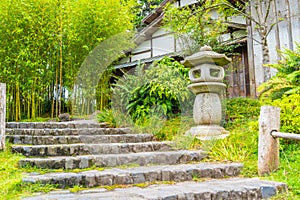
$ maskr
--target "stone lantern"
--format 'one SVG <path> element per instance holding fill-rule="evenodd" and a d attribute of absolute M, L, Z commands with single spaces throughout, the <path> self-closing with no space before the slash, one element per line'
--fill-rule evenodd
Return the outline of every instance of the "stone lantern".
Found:
<path fill-rule="evenodd" d="M 192 83 L 193 84 L 188 85 L 188 89 L 192 91 L 196 96 L 194 104 L 193 113 L 193 117 L 196 125 L 186 132 L 202 140 L 220 139 L 225 138 L 230 133 L 220 126 L 222 119 L 222 106 L 221 99 L 225 93 L 226 84 L 222 83 L 225 74 L 222 66 L 223 66 L 231 62 L 231 59 L 227 57 L 223 54 L 219 54 L 212 51 L 211 47 L 205 46 L 200 49 L 200 52 L 194 54 L 185 58 L 183 65 L 191 68 L 189 72 L 189 77 Z"/>

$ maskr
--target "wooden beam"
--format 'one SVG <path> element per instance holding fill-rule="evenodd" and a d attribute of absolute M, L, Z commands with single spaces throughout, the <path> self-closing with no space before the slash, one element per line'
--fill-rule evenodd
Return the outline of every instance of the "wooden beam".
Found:
<path fill-rule="evenodd" d="M 248 57 L 249 75 L 250 93 L 250 97 L 252 98 L 256 98 L 256 83 L 255 70 L 254 57 L 253 38 L 253 36 L 254 38 L 252 29 L 253 23 L 252 24 L 251 20 L 247 19 L 247 28 L 248 36 L 247 45 Z M 247 8 L 247 12 L 251 13 L 251 7 L 250 4 Z"/>
<path fill-rule="evenodd" d="M 279 50 L 281 49 L 280 40 L 279 31 L 279 27 L 278 23 L 277 23 L 276 23 L 275 27 L 274 31 L 275 29 L 275 33 L 276 47 L 277 59 L 278 61 L 281 60 L 281 56 Z M 278 12 L 276 2 L 275 0 L 273 3 L 273 10 L 275 17 L 275 21 L 278 22 L 279 18 L 278 17 Z"/>
<path fill-rule="evenodd" d="M 291 20 L 290 8 L 290 4 L 289 0 L 285 0 L 286 4 L 286 6 L 287 14 L 286 19 L 288 23 L 287 30 L 288 31 L 289 47 L 290 50 L 294 50 L 293 43 L 292 25 Z"/>
<path fill-rule="evenodd" d="M 296 140 L 300 140 L 300 136 L 299 134 L 287 133 L 273 131 L 269 134 L 272 134 L 270 135 L 276 138 L 292 139 Z"/>

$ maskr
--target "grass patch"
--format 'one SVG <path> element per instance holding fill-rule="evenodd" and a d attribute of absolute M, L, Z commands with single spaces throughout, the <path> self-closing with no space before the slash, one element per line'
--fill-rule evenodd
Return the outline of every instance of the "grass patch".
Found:
<path fill-rule="evenodd" d="M 50 120 L 55 120 L 51 118 L 50 118 L 36 117 L 38 118 L 27 119 L 23 119 L 19 122 L 48 122 Z"/>
<path fill-rule="evenodd" d="M 68 173 L 79 173 L 93 170 L 102 171 L 106 170 L 107 169 L 117 168 L 124 169 L 140 167 L 140 165 L 136 163 L 130 163 L 126 164 L 117 166 L 109 167 L 99 167 L 93 166 L 88 168 L 78 169 L 46 169 L 34 167 L 28 166 L 23 167 L 22 170 L 23 172 L 28 173 L 37 173 L 42 175 L 48 173 L 63 173 L 61 172 Z"/>
<path fill-rule="evenodd" d="M 300 148 L 300 143 L 294 142 L 286 144 L 287 143 L 286 139 L 285 141 L 281 140 L 280 160 L 279 169 L 276 171 L 271 173 L 270 175 L 263 177 L 263 179 L 283 182 L 287 183 L 289 191 L 289 193 L 273 198 L 275 199 L 289 199 L 293 200 L 296 199 L 300 199 Z"/>
<path fill-rule="evenodd" d="M 102 171 L 106 169 L 110 169 L 113 167 L 108 167 L 104 168 L 94 167 L 83 169 L 63 170 L 65 169 L 42 169 L 30 166 L 22 168 L 18 168 L 18 161 L 23 158 L 25 158 L 23 155 L 11 153 L 11 144 L 7 143 L 6 146 L 6 150 L 0 153 L 0 162 L 2 163 L 0 167 L 0 200 L 6 200 L 11 199 L 16 200 L 26 196 L 29 196 L 35 193 L 47 193 L 54 190 L 59 190 L 57 185 L 53 185 L 49 184 L 45 185 L 37 184 L 26 183 L 22 183 L 22 179 L 26 173 L 37 173 L 41 174 L 57 172 L 70 172 L 77 173 L 92 170 L 97 170 Z M 72 192 L 78 192 L 82 190 L 89 189 L 82 186 L 75 186 L 68 189 Z M 117 188 L 131 187 L 129 186 L 116 185 L 114 186 L 104 186 L 98 188 L 104 188 L 110 190 Z M 140 165 L 133 163 L 126 165 L 118 166 L 116 167 L 123 168 L 131 168 L 138 167 Z M 153 183 L 145 183 L 145 185 L 155 184 Z M 137 184 L 133 186 L 138 186 Z M 142 187 L 142 184 L 139 186 Z"/>
<path fill-rule="evenodd" d="M 25 166 L 21 168 L 24 173 L 37 173 L 43 175 L 41 174 L 52 173 L 58 173 L 63 172 L 78 173 L 93 170 L 103 171 L 103 170 L 107 169 L 105 168 L 93 166 L 88 168 L 80 169 L 46 169 L 35 167 L 29 166 Z"/>
<path fill-rule="evenodd" d="M 36 192 L 48 192 L 55 189 L 55 185 L 43 185 L 43 186 L 39 184 L 26 184 L 22 183 L 22 178 L 25 171 L 22 169 L 18 168 L 18 161 L 24 157 L 18 154 L 12 154 L 11 151 L 10 146 L 8 143 L 5 151 L 0 152 L 0 164 L 1 162 L 0 170 L 0 200 L 2 200 L 15 199 L 13 200 L 19 199 L 22 197 L 27 196 Z"/>
<path fill-rule="evenodd" d="M 98 189 L 102 188 L 108 190 L 108 191 L 112 191 L 116 189 L 124 188 L 137 187 L 144 188 L 148 187 L 152 185 L 160 184 L 164 184 L 171 185 L 177 183 L 173 181 L 156 181 L 154 182 L 149 182 L 134 184 L 119 185 L 101 186 L 95 187 L 92 189 Z M 81 186 L 75 186 L 67 189 L 70 190 L 68 191 L 75 193 L 85 190 L 91 189 L 92 188 L 88 188 Z"/>
<path fill-rule="evenodd" d="M 230 136 L 223 140 L 209 141 L 202 142 L 201 147 L 210 152 L 205 161 L 214 162 L 218 161 L 221 162 L 240 162 L 244 164 L 244 167 L 241 173 L 241 177 L 258 177 L 257 161 L 258 159 L 258 120 L 259 110 L 261 103 L 257 100 L 237 98 L 237 99 L 228 100 L 226 111 L 227 119 L 225 125 L 226 129 L 230 131 Z M 282 182 L 287 183 L 289 189 L 288 193 L 276 196 L 272 199 L 300 199 L 300 141 L 292 141 L 280 139 L 280 164 L 278 170 L 260 178 L 262 179 Z"/>
<path fill-rule="evenodd" d="M 212 141 L 202 143 L 203 147 L 209 150 L 209 157 L 205 159 L 205 161 L 214 162 L 218 161 L 221 162 L 240 162 L 244 164 L 244 167 L 241 173 L 241 177 L 258 177 L 257 163 L 258 139 L 258 125 L 257 120 L 245 120 L 231 127 L 230 132 L 231 132 L 230 136 L 223 140 Z M 279 170 L 259 178 L 266 180 L 277 181 L 286 183 L 289 189 L 288 193 L 279 195 L 272 199 L 288 199 L 292 200 L 296 199 L 300 199 L 300 174 L 299 176 L 300 168 L 300 148 L 299 142 L 288 142 L 285 140 L 281 140 L 280 161 Z"/>
<path fill-rule="evenodd" d="M 183 135 L 192 125 L 194 121 L 190 118 L 179 117 L 166 120 L 155 116 L 134 127 L 136 132 L 149 133 L 153 133 L 158 140 L 170 140 L 175 142 L 175 147 L 183 149 L 198 149 L 200 148 L 209 152 L 208 157 L 204 161 L 211 162 L 240 162 L 245 164 L 241 174 L 242 177 L 258 177 L 257 167 L 258 135 L 258 108 L 261 104 L 256 100 L 246 100 L 240 99 L 228 101 L 226 113 L 228 117 L 225 123 L 226 129 L 230 131 L 230 136 L 223 140 L 207 141 L 200 141 L 192 137 L 187 137 Z M 27 167 L 19 169 L 16 162 L 24 156 L 10 153 L 10 146 L 8 145 L 6 152 L 0 152 L 0 160 L 3 164 L 0 167 L 0 200 L 9 199 L 18 199 L 23 196 L 29 195 L 36 192 L 48 192 L 57 189 L 55 185 L 23 184 L 22 179 L 23 173 L 34 172 L 42 174 L 52 172 L 74 172 L 76 173 L 89 170 L 103 170 L 109 168 L 101 168 L 93 167 L 85 169 L 65 170 L 61 169 L 55 170 Z M 289 192 L 285 194 L 278 195 L 272 199 L 300 199 L 300 147 L 300 143 L 287 140 L 281 140 L 280 159 L 280 165 L 277 171 L 263 177 L 261 179 L 284 182 L 288 184 Z M 97 187 L 109 190 L 134 186 L 141 187 L 146 187 L 153 184 L 171 184 L 174 182 L 156 182 L 152 183 L 146 183 L 131 185 L 120 185 Z M 88 188 L 80 186 L 75 186 L 68 189 L 73 192 L 77 192 Z M 122 168 L 139 167 L 133 163 L 118 167 Z M 111 116 L 114 113 L 107 113 L 106 119 L 112 120 Z M 196 177 L 193 177 L 195 181 L 201 181 L 206 180 Z"/>

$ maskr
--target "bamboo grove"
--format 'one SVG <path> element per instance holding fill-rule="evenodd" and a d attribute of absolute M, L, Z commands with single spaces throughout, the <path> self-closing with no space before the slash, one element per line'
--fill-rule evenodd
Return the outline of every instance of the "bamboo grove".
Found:
<path fill-rule="evenodd" d="M 0 82 L 6 83 L 7 87 L 7 120 L 11 120 L 18 121 L 25 118 L 33 118 L 43 116 L 55 117 L 64 112 L 68 112 L 72 109 L 70 100 L 78 71 L 82 63 L 87 56 L 95 47 L 108 38 L 124 31 L 133 29 L 133 20 L 134 16 L 133 9 L 135 2 L 130 0 L 112 0 L 108 1 L 96 0 L 2 0 L 0 6 Z"/>

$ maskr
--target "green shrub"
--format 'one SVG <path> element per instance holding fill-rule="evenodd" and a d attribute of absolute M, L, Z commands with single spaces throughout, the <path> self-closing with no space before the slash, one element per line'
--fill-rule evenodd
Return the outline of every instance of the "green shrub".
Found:
<path fill-rule="evenodd" d="M 144 70 L 142 65 L 136 68 L 136 75 L 126 74 L 115 86 L 114 92 L 116 93 L 115 99 L 119 101 L 116 105 L 122 108 L 126 112 L 131 115 L 132 119 L 135 121 L 139 119 L 143 119 L 155 114 L 167 118 L 173 117 L 187 109 L 183 108 L 183 106 L 187 106 L 191 107 L 191 102 L 192 93 L 186 88 L 189 83 L 188 74 L 189 69 L 186 68 L 174 59 L 166 57 L 153 63 L 149 68 Z"/>
<path fill-rule="evenodd" d="M 106 123 L 108 127 L 114 128 L 121 127 L 132 127 L 133 125 L 132 121 L 130 120 L 130 116 L 127 115 L 120 111 L 118 111 L 114 109 L 105 109 L 98 114 L 97 115 L 97 120 L 100 122 L 104 122 Z"/>
<path fill-rule="evenodd" d="M 260 108 L 261 104 L 259 100 L 246 98 L 232 98 L 234 99 L 230 99 L 226 100 L 226 106 L 225 110 L 226 120 L 225 124 L 226 128 L 230 128 L 235 125 L 238 125 L 243 122 L 246 121 L 253 119 L 257 119 L 259 115 L 260 111 Z"/>
<path fill-rule="evenodd" d="M 134 132 L 141 133 L 149 133 L 155 135 L 153 136 L 158 136 L 157 139 L 162 139 L 160 138 L 159 138 L 158 134 L 162 128 L 165 124 L 167 120 L 166 119 L 156 115 L 151 115 L 153 116 L 149 116 L 146 118 L 140 118 L 134 122 L 133 128 Z"/>
<path fill-rule="evenodd" d="M 191 118 L 185 117 L 175 117 L 177 118 L 172 118 L 168 120 L 165 121 L 164 125 L 155 135 L 157 139 L 162 140 L 174 140 L 176 137 L 184 135 L 187 130 L 193 125 L 193 121 Z"/>
<path fill-rule="evenodd" d="M 261 98 L 269 98 L 273 100 L 281 98 L 284 95 L 288 95 L 297 93 L 300 94 L 300 47 L 298 44 L 296 51 L 286 49 L 282 54 L 283 58 L 284 59 L 275 64 L 270 64 L 269 66 L 274 68 L 278 70 L 277 74 L 268 81 L 260 85 L 258 89 L 261 94 Z"/>
<path fill-rule="evenodd" d="M 261 93 L 261 99 L 264 104 L 270 104 L 281 108 L 281 118 L 280 116 L 281 124 L 281 131 L 286 132 L 300 133 L 300 47 L 298 44 L 296 51 L 286 50 L 282 53 L 283 59 L 277 63 L 268 66 L 278 69 L 278 73 L 268 81 L 264 83 L 258 88 Z M 284 140 L 285 143 L 288 140 Z"/>
<path fill-rule="evenodd" d="M 256 159 L 257 152 L 258 126 L 258 121 L 251 121 L 246 122 L 241 122 L 239 126 L 235 126 L 235 128 L 231 129 L 230 136 L 222 140 L 218 140 L 204 143 L 207 149 L 211 149 L 210 156 L 215 160 L 231 161 L 235 161 L 244 162 L 250 159 Z"/>
<path fill-rule="evenodd" d="M 276 106 L 281 108 L 280 122 L 281 127 L 281 131 L 286 132 L 296 133 L 300 134 L 300 94 L 293 94 L 288 96 L 284 95 L 281 99 L 277 99 L 271 102 L 272 106 Z"/>

